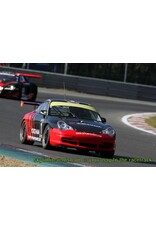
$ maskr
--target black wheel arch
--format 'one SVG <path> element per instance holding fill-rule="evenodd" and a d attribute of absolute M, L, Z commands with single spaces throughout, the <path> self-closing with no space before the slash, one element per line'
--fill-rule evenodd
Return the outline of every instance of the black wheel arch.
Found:
<path fill-rule="evenodd" d="M 51 124 L 47 122 L 45 122 L 44 124 L 43 122 L 42 133 L 43 136 L 43 133 L 46 127 L 49 126 L 51 130 L 51 128 L 53 128 Z"/>

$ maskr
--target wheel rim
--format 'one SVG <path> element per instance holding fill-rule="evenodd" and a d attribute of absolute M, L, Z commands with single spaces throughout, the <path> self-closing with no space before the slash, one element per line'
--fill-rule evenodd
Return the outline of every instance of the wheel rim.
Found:
<path fill-rule="evenodd" d="M 27 124 L 23 123 L 20 133 L 20 137 L 21 141 L 25 139 L 26 133 L 26 125 Z"/>
<path fill-rule="evenodd" d="M 44 140 L 44 145 L 47 145 L 49 140 L 49 129 L 46 129 L 46 133 L 45 131 L 43 142 Z"/>

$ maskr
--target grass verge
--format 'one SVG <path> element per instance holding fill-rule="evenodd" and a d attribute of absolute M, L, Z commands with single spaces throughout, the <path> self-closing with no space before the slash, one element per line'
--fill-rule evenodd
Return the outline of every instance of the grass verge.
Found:
<path fill-rule="evenodd" d="M 153 117 L 145 119 L 145 122 L 149 125 L 155 128 L 156 128 L 156 116 Z"/>

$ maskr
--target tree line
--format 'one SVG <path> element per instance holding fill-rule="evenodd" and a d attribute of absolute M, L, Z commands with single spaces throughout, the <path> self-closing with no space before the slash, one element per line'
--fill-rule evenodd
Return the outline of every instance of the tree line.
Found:
<path fill-rule="evenodd" d="M 78 63 L 80 64 L 69 64 L 68 71 L 69 74 L 76 75 L 92 77 L 104 79 L 119 81 L 124 81 L 125 71 L 125 64 L 123 63 L 100 63 L 90 64 L 92 63 L 86 64 L 82 64 Z M 149 63 L 145 64 L 139 63 L 129 63 L 127 66 L 127 76 L 126 80 L 127 82 L 143 84 L 150 85 L 156 85 L 156 64 L 154 63 Z"/>
<path fill-rule="evenodd" d="M 67 74 L 74 75 L 82 76 L 91 77 L 110 80 L 120 81 L 124 81 L 125 69 L 125 64 L 123 63 L 68 63 Z M 127 67 L 127 75 L 126 82 L 136 83 L 150 85 L 156 86 L 156 63 L 129 63 Z M 30 69 L 41 70 L 50 72 L 63 73 L 64 73 L 65 64 L 63 63 L 11 63 L 10 62 L 9 66 L 22 68 L 22 67 Z"/>

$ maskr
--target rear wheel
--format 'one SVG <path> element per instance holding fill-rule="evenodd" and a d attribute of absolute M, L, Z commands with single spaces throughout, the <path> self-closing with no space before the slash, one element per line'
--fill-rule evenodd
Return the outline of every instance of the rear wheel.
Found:
<path fill-rule="evenodd" d="M 27 126 L 26 121 L 23 121 L 21 126 L 20 129 L 20 141 L 22 144 L 26 144 L 33 145 L 34 143 L 34 141 L 28 141 L 27 138 Z"/>
<path fill-rule="evenodd" d="M 49 149 L 50 147 L 50 129 L 49 125 L 47 125 L 44 130 L 43 132 L 42 141 L 42 147 L 45 149 Z"/>
<path fill-rule="evenodd" d="M 30 91 L 33 95 L 31 99 L 31 101 L 35 101 L 37 96 L 37 86 L 33 84 L 31 87 L 31 90 Z"/>

